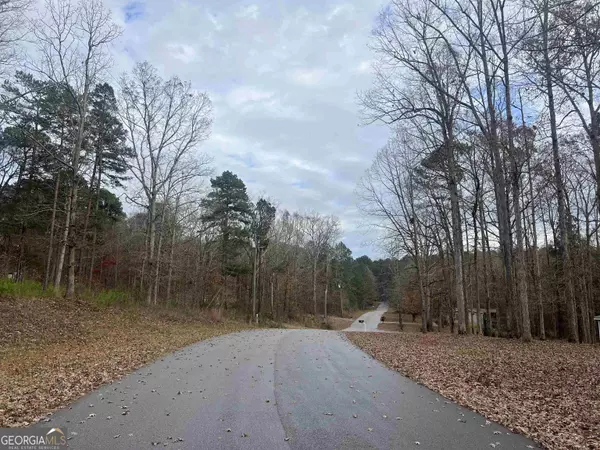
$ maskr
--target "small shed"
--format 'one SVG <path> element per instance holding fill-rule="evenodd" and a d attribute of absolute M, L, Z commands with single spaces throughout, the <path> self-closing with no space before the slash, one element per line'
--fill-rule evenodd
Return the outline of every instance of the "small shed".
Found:
<path fill-rule="evenodd" d="M 597 326 L 599 338 L 600 338 L 600 315 L 594 317 L 594 320 Z"/>

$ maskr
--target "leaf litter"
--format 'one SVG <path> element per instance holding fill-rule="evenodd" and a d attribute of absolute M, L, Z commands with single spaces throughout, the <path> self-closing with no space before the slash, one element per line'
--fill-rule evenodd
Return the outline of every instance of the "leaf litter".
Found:
<path fill-rule="evenodd" d="M 66 405 L 104 384 L 118 379 L 161 356 L 201 340 L 247 328 L 244 324 L 232 322 L 213 323 L 203 317 L 156 310 L 111 307 L 99 308 L 85 301 L 48 298 L 26 299 L 1 296 L 0 302 L 0 341 L 0 427 L 23 427 L 35 422 L 48 413 Z"/>
<path fill-rule="evenodd" d="M 528 345 L 516 340 L 444 334 L 393 333 L 347 333 L 351 341 L 372 356 L 406 376 L 512 430 L 529 437 L 551 450 L 582 449 L 600 449 L 600 346 L 572 344 L 561 341 L 534 341 Z"/>

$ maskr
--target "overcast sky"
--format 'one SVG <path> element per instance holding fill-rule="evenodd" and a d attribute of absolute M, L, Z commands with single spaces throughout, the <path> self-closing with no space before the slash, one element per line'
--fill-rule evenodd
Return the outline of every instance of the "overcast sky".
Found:
<path fill-rule="evenodd" d="M 294 211 L 314 211 L 339 216 L 343 227 L 343 240 L 357 257 L 363 254 L 378 256 L 379 252 L 371 243 L 375 238 L 357 209 L 355 190 L 358 181 L 378 150 L 387 141 L 387 130 L 380 126 L 361 126 L 356 93 L 370 87 L 372 54 L 367 46 L 374 19 L 386 0 L 272 0 L 246 1 L 222 0 L 106 0 L 114 10 L 115 19 L 123 25 L 124 33 L 116 48 L 114 78 L 138 61 L 148 60 L 166 77 L 175 75 L 192 82 L 195 88 L 208 92 L 214 105 L 214 125 L 210 139 L 200 149 L 214 158 L 215 174 L 229 169 L 245 181 L 251 196 L 265 195 L 279 204 L 279 208 Z"/>

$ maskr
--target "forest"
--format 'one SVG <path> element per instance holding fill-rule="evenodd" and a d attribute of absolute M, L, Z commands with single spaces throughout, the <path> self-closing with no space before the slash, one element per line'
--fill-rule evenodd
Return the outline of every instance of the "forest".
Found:
<path fill-rule="evenodd" d="M 587 0 L 563 2 L 548 0 L 516 1 L 394 0 L 380 13 L 370 41 L 375 61 L 373 87 L 359 95 L 365 122 L 385 122 L 393 133 L 387 145 L 380 150 L 358 189 L 362 208 L 382 232 L 382 244 L 393 257 L 409 256 L 410 265 L 399 300 L 416 300 L 420 307 L 423 333 L 440 324 L 462 334 L 469 333 L 523 338 L 565 338 L 573 342 L 591 343 L 598 339 L 594 317 L 600 311 L 599 244 L 600 98 L 600 10 L 598 4 Z"/>
<path fill-rule="evenodd" d="M 1 49 L 3 82 L 0 89 L 0 273 L 16 282 L 39 281 L 45 291 L 73 298 L 86 291 L 109 291 L 111 300 L 127 298 L 141 304 L 222 309 L 233 308 L 254 319 L 288 320 L 306 313 L 327 317 L 328 311 L 343 316 L 345 308 L 363 309 L 377 300 L 377 288 L 369 257 L 353 259 L 351 252 L 340 240 L 341 230 L 338 218 L 313 212 L 290 212 L 276 208 L 276 201 L 266 198 L 251 199 L 242 180 L 228 170 L 215 176 L 211 156 L 201 152 L 201 144 L 210 136 L 213 114 L 210 96 L 177 77 L 163 79 L 150 63 L 142 62 L 110 84 L 111 45 L 121 33 L 100 1 L 51 0 L 30 24 L 21 19 L 30 2 L 0 2 Z M 25 53 L 17 44 L 26 39 L 33 44 Z"/>

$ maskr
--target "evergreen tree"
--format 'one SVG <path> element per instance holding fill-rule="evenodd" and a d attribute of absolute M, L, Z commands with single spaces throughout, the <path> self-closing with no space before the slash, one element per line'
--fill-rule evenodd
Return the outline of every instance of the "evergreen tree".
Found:
<path fill-rule="evenodd" d="M 353 260 L 351 251 L 343 242 L 339 242 L 334 247 L 332 253 L 332 259 L 331 263 L 333 276 L 332 282 L 334 287 L 339 291 L 340 301 L 340 312 L 343 317 L 344 305 L 344 300 L 342 292 L 344 292 L 347 299 L 350 299 Z"/>
<path fill-rule="evenodd" d="M 276 208 L 263 198 L 259 198 L 253 213 L 253 221 L 251 227 L 252 237 L 254 249 L 253 270 L 252 297 L 252 312 L 253 316 L 257 313 L 261 312 L 260 301 L 257 309 L 257 293 L 259 282 L 262 286 L 261 268 L 263 267 L 263 255 L 269 244 L 269 240 L 268 235 L 275 219 Z"/>
<path fill-rule="evenodd" d="M 252 207 L 247 194 L 245 185 L 242 180 L 230 171 L 225 171 L 219 176 L 211 180 L 212 191 L 201 202 L 201 206 L 205 209 L 201 219 L 208 229 L 216 229 L 220 232 L 222 255 L 222 271 L 224 275 L 234 274 L 229 264 L 231 257 L 237 255 L 243 244 L 247 243 L 250 233 L 250 226 L 252 222 Z"/>
<path fill-rule="evenodd" d="M 371 306 L 378 300 L 377 285 L 376 279 L 370 267 L 372 263 L 371 259 L 366 256 L 361 256 L 355 260 L 351 282 L 352 295 L 351 299 L 354 305 L 363 310 L 366 306 Z"/>
<path fill-rule="evenodd" d="M 127 179 L 126 174 L 128 170 L 128 160 L 133 157 L 132 149 L 126 144 L 126 131 L 117 114 L 117 104 L 113 88 L 107 83 L 96 84 L 90 96 L 90 112 L 88 118 L 88 131 L 84 145 L 88 158 L 88 163 L 92 161 L 92 166 L 89 187 L 86 191 L 87 197 L 87 204 L 82 236 L 84 245 L 91 241 L 91 247 L 88 279 L 90 283 L 95 263 L 95 250 L 98 230 L 102 227 L 103 220 L 100 203 L 103 196 L 102 184 L 105 178 L 111 185 L 121 187 L 123 180 Z M 79 270 L 82 271 L 84 248 L 80 252 Z M 89 225 L 93 225 L 89 236 Z"/>
<path fill-rule="evenodd" d="M 89 150 L 93 153 L 97 179 L 104 175 L 109 180 L 111 185 L 120 186 L 122 181 L 126 179 L 128 167 L 127 160 L 133 156 L 133 151 L 126 143 L 126 131 L 117 114 L 117 104 L 113 88 L 107 83 L 102 83 L 95 86 L 91 94 L 91 108 L 89 118 L 89 133 L 88 142 Z M 91 180 L 94 181 L 94 175 Z"/>
<path fill-rule="evenodd" d="M 262 198 L 258 200 L 254 213 L 253 230 L 252 230 L 256 246 L 260 253 L 264 252 L 268 246 L 269 242 L 268 235 L 275 219 L 276 209 L 272 204 L 264 199 Z"/>

